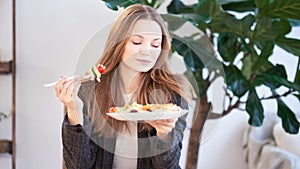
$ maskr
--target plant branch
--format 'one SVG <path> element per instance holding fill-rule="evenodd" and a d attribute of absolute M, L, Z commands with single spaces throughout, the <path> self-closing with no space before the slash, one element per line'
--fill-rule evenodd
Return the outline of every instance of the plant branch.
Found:
<path fill-rule="evenodd" d="M 239 108 L 240 103 L 241 105 L 240 98 L 238 98 L 238 100 L 233 104 L 228 107 L 226 111 L 225 109 L 222 114 L 222 116 L 224 116 L 230 113 L 233 109 L 238 108 Z"/>
<path fill-rule="evenodd" d="M 246 103 L 245 101 L 241 101 L 240 98 L 233 104 L 232 103 L 233 97 L 227 92 L 226 88 L 224 88 L 226 91 L 226 96 L 229 100 L 229 105 L 226 110 L 224 110 L 222 114 L 214 113 L 213 112 L 208 115 L 208 118 L 211 119 L 215 119 L 223 117 L 227 115 L 234 109 L 238 109 L 242 111 L 246 111 L 238 106 L 242 105 L 240 104 L 244 104 Z M 273 96 L 265 97 L 261 98 L 260 100 L 277 99 L 277 98 L 284 97 L 296 91 L 292 89 L 291 89 L 282 94 L 281 95 L 277 94 L 271 95 Z"/>
<path fill-rule="evenodd" d="M 233 99 L 233 97 L 229 94 L 227 89 L 225 88 L 224 88 L 226 96 L 229 100 L 229 105 L 225 111 L 225 107 L 224 110 L 222 113 L 222 114 L 217 113 L 213 113 L 213 112 L 208 115 L 208 118 L 211 119 L 215 119 L 223 117 L 227 115 L 234 109 L 244 110 L 244 109 L 239 108 L 240 104 L 246 103 L 242 101 L 241 101 L 239 97 L 238 100 L 233 104 L 232 105 Z"/>
<path fill-rule="evenodd" d="M 259 100 L 262 100 L 277 99 L 277 98 L 284 97 L 296 91 L 292 89 L 289 89 L 289 90 L 282 94 L 283 95 L 275 94 L 273 95 L 268 97 L 264 97 Z"/>

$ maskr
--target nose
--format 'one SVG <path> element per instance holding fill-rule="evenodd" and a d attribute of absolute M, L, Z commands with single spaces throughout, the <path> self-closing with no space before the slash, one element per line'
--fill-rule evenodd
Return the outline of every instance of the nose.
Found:
<path fill-rule="evenodd" d="M 150 45 L 152 44 L 146 44 L 142 46 L 140 53 L 143 55 L 149 55 L 150 53 Z"/>

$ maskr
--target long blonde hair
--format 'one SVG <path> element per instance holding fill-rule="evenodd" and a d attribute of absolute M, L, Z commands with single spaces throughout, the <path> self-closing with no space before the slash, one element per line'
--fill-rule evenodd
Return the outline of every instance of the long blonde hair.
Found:
<path fill-rule="evenodd" d="M 185 100 L 191 100 L 191 87 L 186 79 L 179 75 L 172 74 L 172 73 L 167 63 L 169 56 L 170 45 L 169 32 L 161 16 L 151 7 L 143 5 L 132 5 L 124 10 L 114 23 L 105 45 L 104 51 L 97 64 L 101 63 L 107 67 L 105 74 L 101 77 L 101 83 L 95 82 L 93 96 L 96 99 L 88 99 L 89 102 L 94 102 L 93 104 L 89 103 L 87 109 L 86 107 L 87 114 L 93 126 L 95 132 L 103 136 L 110 137 L 115 136 L 116 131 L 121 131 L 128 128 L 127 122 L 118 121 L 106 115 L 110 107 L 115 106 L 124 106 L 124 99 L 120 88 L 120 79 L 118 71 L 118 66 L 122 60 L 121 58 L 125 48 L 127 41 L 136 22 L 141 19 L 151 20 L 156 22 L 160 25 L 162 32 L 162 42 L 161 47 L 162 49 L 157 61 L 153 68 L 146 72 L 141 73 L 140 84 L 133 94 L 133 96 L 139 104 L 156 103 L 167 103 L 171 101 L 174 93 L 181 95 Z M 150 99 L 150 92 L 158 89 L 165 96 L 152 96 Z M 152 128 L 148 124 L 144 123 L 141 126 L 140 130 L 149 130 Z"/>

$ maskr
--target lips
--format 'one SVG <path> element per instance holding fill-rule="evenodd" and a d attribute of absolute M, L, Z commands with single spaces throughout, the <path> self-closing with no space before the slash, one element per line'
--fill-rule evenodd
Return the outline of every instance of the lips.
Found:
<path fill-rule="evenodd" d="M 147 64 L 151 63 L 151 60 L 143 59 L 136 59 L 137 61 L 143 64 Z"/>

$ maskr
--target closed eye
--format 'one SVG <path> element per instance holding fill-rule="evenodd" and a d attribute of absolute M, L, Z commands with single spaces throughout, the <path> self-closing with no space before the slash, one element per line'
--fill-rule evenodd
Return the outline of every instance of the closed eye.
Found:
<path fill-rule="evenodd" d="M 140 42 L 136 42 L 132 41 L 133 44 L 136 45 L 140 45 L 142 43 Z"/>
<path fill-rule="evenodd" d="M 161 46 L 159 45 L 151 45 L 155 48 L 159 48 Z"/>

